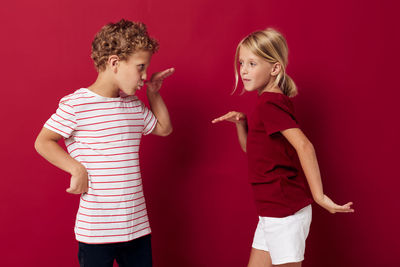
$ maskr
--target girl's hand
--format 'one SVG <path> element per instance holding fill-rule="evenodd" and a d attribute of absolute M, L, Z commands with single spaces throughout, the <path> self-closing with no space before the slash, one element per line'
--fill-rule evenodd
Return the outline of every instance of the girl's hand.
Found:
<path fill-rule="evenodd" d="M 317 201 L 316 202 L 322 207 L 329 211 L 330 213 L 343 212 L 345 213 L 354 212 L 354 209 L 351 208 L 352 202 L 348 202 L 347 204 L 343 205 L 338 205 L 331 200 L 328 196 L 324 195 L 323 195 L 322 199 Z"/>
<path fill-rule="evenodd" d="M 70 187 L 65 191 L 71 194 L 78 194 L 87 193 L 88 191 L 88 174 L 85 168 L 82 165 L 83 169 L 82 167 L 78 172 L 72 174 L 70 181 Z"/>
<path fill-rule="evenodd" d="M 145 82 L 147 86 L 147 91 L 152 93 L 156 93 L 160 90 L 163 80 L 167 77 L 173 74 L 175 70 L 174 68 L 170 68 L 163 71 L 159 72 L 153 74 L 150 80 Z"/>
<path fill-rule="evenodd" d="M 235 123 L 246 123 L 246 121 L 247 119 L 245 114 L 240 112 L 232 111 L 224 115 L 213 120 L 212 119 L 212 123 L 215 123 L 223 121 L 227 121 Z"/>

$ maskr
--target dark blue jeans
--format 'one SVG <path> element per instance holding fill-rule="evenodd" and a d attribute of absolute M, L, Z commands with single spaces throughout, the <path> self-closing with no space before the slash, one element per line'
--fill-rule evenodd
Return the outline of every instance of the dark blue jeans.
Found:
<path fill-rule="evenodd" d="M 78 254 L 79 262 L 81 267 L 112 267 L 115 259 L 120 267 L 152 267 L 151 236 L 150 234 L 128 242 L 104 244 L 88 244 L 79 242 L 79 250 Z"/>

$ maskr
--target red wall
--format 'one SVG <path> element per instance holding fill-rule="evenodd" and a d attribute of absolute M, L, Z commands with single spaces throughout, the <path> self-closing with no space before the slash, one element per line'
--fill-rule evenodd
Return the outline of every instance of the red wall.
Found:
<path fill-rule="evenodd" d="M 252 31 L 271 26 L 283 32 L 289 43 L 290 52 L 288 72 L 297 83 L 300 93 L 295 100 L 301 125 L 316 147 L 322 171 L 325 192 L 339 202 L 354 201 L 356 213 L 331 215 L 315 205 L 311 233 L 307 242 L 306 258 L 303 266 L 395 266 L 400 234 L 398 189 L 400 185 L 399 174 L 395 169 L 399 164 L 399 123 L 398 100 L 400 95 L 398 83 L 399 41 L 398 5 L 391 1 L 364 1 L 344 0 L 328 1 L 178 1 L 99 1 L 51 0 L 33 1 L 16 0 L 3 3 L 0 10 L 2 59 L 1 64 L 1 162 L 3 170 L 1 188 L 1 266 L 53 266 L 66 267 L 77 266 L 77 245 L 72 232 L 79 197 L 65 193 L 69 180 L 69 176 L 47 163 L 33 149 L 34 140 L 46 119 L 54 112 L 61 97 L 94 81 L 96 74 L 89 55 L 91 39 L 103 24 L 123 18 L 146 22 L 151 35 L 160 41 L 161 49 L 153 58 L 150 72 L 174 66 L 177 72 L 165 82 L 162 93 L 169 108 L 174 126 L 174 133 L 166 138 L 152 136 L 143 138 L 141 154 L 143 176 L 153 234 L 153 253 L 156 267 L 185 266 L 246 266 L 257 218 L 246 174 L 246 158 L 239 148 L 234 127 L 227 123 L 212 125 L 210 121 L 215 117 L 233 109 L 251 113 L 256 96 L 252 94 L 230 96 L 233 83 L 233 56 L 237 42 Z"/>

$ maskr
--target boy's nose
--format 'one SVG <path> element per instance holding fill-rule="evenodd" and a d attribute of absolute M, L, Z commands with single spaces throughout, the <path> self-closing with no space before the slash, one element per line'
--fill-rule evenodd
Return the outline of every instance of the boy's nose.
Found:
<path fill-rule="evenodd" d="M 141 77 L 143 79 L 141 80 L 146 80 L 147 78 L 147 73 L 143 73 Z"/>

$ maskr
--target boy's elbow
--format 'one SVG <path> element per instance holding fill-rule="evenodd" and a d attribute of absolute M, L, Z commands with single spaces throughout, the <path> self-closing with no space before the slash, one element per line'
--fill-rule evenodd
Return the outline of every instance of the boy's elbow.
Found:
<path fill-rule="evenodd" d="M 172 126 L 167 129 L 165 129 L 162 136 L 166 136 L 170 135 L 173 131 L 173 130 Z"/>
<path fill-rule="evenodd" d="M 36 151 L 40 154 L 41 149 L 42 147 L 42 143 L 40 139 L 38 138 L 40 137 L 36 138 L 35 142 L 34 143 L 34 147 Z"/>
<path fill-rule="evenodd" d="M 160 136 L 165 137 L 171 134 L 173 130 L 172 127 L 167 127 L 169 128 L 159 128 L 154 131 L 154 134 Z"/>

